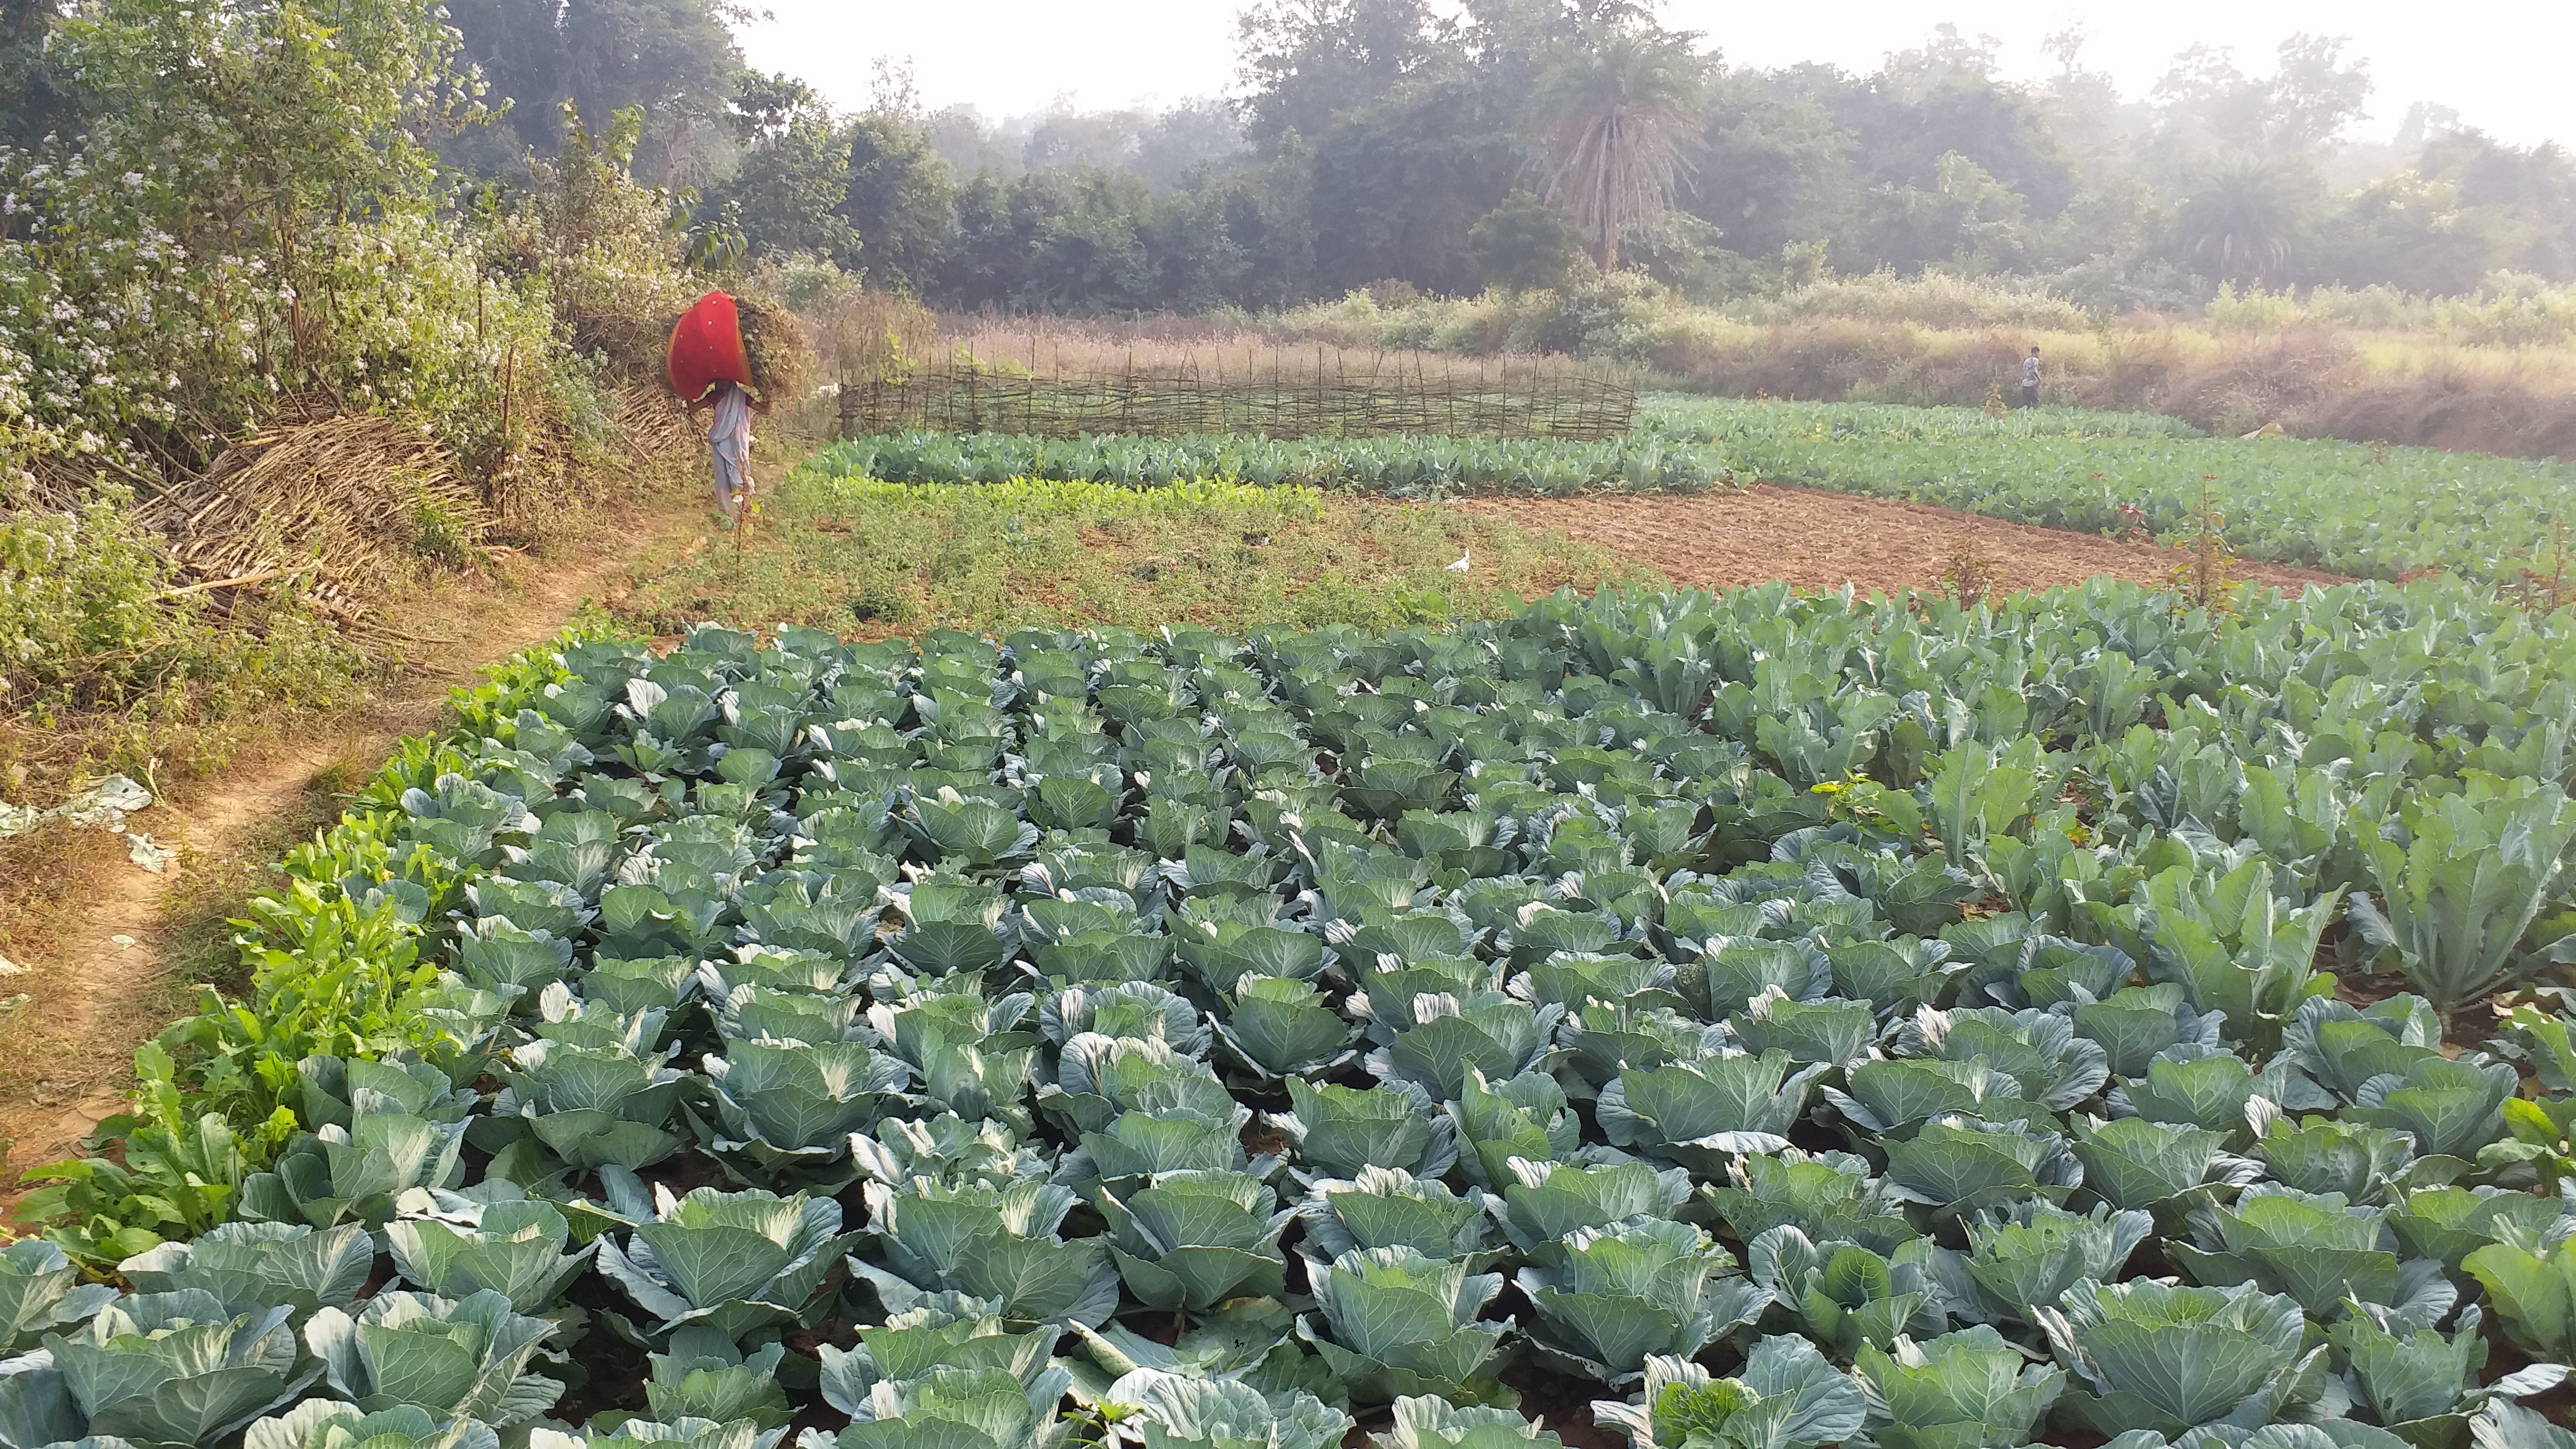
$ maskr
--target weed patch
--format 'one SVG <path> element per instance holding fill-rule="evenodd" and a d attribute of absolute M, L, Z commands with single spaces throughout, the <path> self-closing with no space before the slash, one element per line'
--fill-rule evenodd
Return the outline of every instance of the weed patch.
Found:
<path fill-rule="evenodd" d="M 1193 482 L 1142 490 L 1095 483 L 897 484 L 799 471 L 776 494 L 764 533 L 740 554 L 712 549 L 640 581 L 618 608 L 624 620 L 663 635 L 711 620 L 746 626 L 801 625 L 872 637 L 936 626 L 999 633 L 1025 627 L 1201 625 L 1219 629 L 1347 623 L 1373 627 L 1499 617 L 1563 585 L 1585 589 L 1633 575 L 1606 552 L 1439 505 L 1398 505 L 1305 488 Z"/>

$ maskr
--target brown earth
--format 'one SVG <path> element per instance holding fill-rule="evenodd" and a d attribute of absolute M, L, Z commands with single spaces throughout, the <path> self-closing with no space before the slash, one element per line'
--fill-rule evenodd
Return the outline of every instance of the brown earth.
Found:
<path fill-rule="evenodd" d="M 2142 584 L 2163 585 L 2186 555 L 2166 548 L 1978 517 L 1935 507 L 1765 483 L 1746 489 L 1695 494 L 1594 496 L 1554 499 L 1475 499 L 1459 505 L 1610 548 L 1626 559 L 1661 570 L 1679 584 L 1718 589 L 1778 580 L 1804 588 L 1830 590 L 1849 584 L 1864 594 L 1942 590 L 1941 578 L 1964 542 L 1990 559 L 2002 592 L 2032 591 L 2107 576 Z M 2239 580 L 2291 590 L 2346 581 L 2318 571 L 2249 563 L 2237 570 Z"/>
<path fill-rule="evenodd" d="M 285 850 L 339 816 L 343 794 L 363 784 L 403 736 L 436 729 L 447 715 L 450 693 L 514 653 L 556 635 L 585 602 L 621 587 L 626 567 L 650 551 L 669 551 L 703 521 L 691 505 L 667 504 L 630 509 L 524 555 L 503 555 L 487 577 L 452 587 L 404 615 L 404 626 L 426 641 L 392 678 L 346 712 L 296 722 L 288 736 L 245 750 L 215 778 L 180 787 L 127 824 L 179 853 L 164 874 L 150 874 L 128 862 L 122 839 L 106 832 L 55 826 L 12 843 L 11 862 L 44 869 L 61 880 L 61 907 L 0 941 L 17 970 L 0 979 L 0 995 L 26 994 L 30 1000 L 8 1016 L 0 1050 L 0 1208 L 20 1197 L 16 1174 L 70 1155 L 103 1118 L 121 1109 L 136 1046 L 189 1007 L 194 981 L 238 985 L 223 919 L 251 892 L 277 882 L 270 866 Z"/>

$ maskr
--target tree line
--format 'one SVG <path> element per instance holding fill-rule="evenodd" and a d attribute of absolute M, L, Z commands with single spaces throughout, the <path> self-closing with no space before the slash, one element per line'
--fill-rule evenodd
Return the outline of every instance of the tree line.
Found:
<path fill-rule="evenodd" d="M 746 70 L 728 27 L 746 17 L 721 0 L 452 0 L 447 13 L 500 118 L 440 143 L 451 168 L 504 180 L 554 144 L 566 108 L 599 126 L 615 111 L 639 109 L 636 175 L 681 196 L 693 236 L 715 255 L 816 256 L 946 307 L 1089 313 L 1279 308 L 1370 287 L 1452 295 L 1577 283 L 1612 269 L 1641 272 L 1700 301 L 1782 290 L 1823 274 L 1948 272 L 2029 282 L 2100 310 L 2193 307 L 2221 286 L 2373 285 L 2451 296 L 2576 280 L 2576 159 L 2560 146 L 2514 147 L 2462 126 L 2454 112 L 2418 104 L 2389 143 L 2346 140 L 2374 96 L 2368 67 L 2334 36 L 2292 35 L 2263 66 L 2195 46 L 2143 97 L 2127 97 L 2086 61 L 2080 33 L 2052 38 L 2055 72 L 2032 84 L 2003 79 L 1995 42 L 1946 25 L 1865 75 L 1815 63 L 1765 71 L 1726 63 L 1724 37 L 1668 30 L 1643 0 L 1254 0 L 1240 14 L 1238 101 L 1191 101 L 1164 111 L 1053 112 L 998 125 L 961 108 L 929 109 L 899 72 L 881 71 L 869 106 L 843 115 L 802 80 Z M 79 122 L 80 98 L 48 85 L 39 44 L 49 0 L 0 0 L 0 123 L 13 139 Z"/>

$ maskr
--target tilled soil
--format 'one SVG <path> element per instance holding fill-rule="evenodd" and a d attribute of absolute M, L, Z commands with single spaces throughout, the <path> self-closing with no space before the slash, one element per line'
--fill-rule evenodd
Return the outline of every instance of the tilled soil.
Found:
<path fill-rule="evenodd" d="M 2067 531 L 1998 521 L 1935 507 L 1765 483 L 1746 489 L 1695 494 L 1592 496 L 1558 499 L 1476 499 L 1461 505 L 1607 547 L 1684 585 L 1724 588 L 1778 580 L 1809 589 L 1839 589 L 1848 583 L 1863 594 L 1937 591 L 1959 545 L 1968 539 L 1992 563 L 2000 592 L 2026 592 L 2108 577 L 2161 586 L 2187 557 L 2177 551 Z M 2346 581 L 2324 572 L 2248 562 L 2237 571 L 2239 581 L 2291 590 Z"/>

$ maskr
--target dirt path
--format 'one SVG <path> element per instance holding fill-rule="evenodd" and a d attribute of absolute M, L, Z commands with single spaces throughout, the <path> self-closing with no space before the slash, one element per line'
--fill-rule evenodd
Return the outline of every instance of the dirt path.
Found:
<path fill-rule="evenodd" d="M 246 753 L 218 776 L 130 818 L 129 827 L 180 853 L 163 875 L 133 867 L 112 835 L 65 843 L 65 887 L 82 893 L 84 905 L 37 951 L 19 957 L 0 994 L 28 993 L 25 1029 L 13 1035 L 6 1093 L 0 1099 L 0 1205 L 14 1200 L 17 1173 L 68 1156 L 100 1120 L 120 1109 L 136 1046 L 188 1007 L 188 983 L 222 962 L 220 922 L 283 849 L 338 815 L 339 795 L 363 783 L 401 737 L 437 727 L 451 691 L 518 650 L 554 636 L 585 601 L 618 592 L 629 564 L 703 525 L 693 508 L 673 507 L 628 516 L 546 556 L 509 559 L 496 582 L 455 588 L 403 617 L 404 626 L 428 640 L 405 671 L 345 714 L 297 724 L 290 737 Z"/>
<path fill-rule="evenodd" d="M 1472 501 L 1469 507 L 1601 545 L 1665 573 L 1678 583 L 1715 588 L 1778 580 L 1813 589 L 1837 589 L 1848 583 L 1864 593 L 1936 589 L 1954 548 L 1970 536 L 1996 566 L 2005 592 L 2037 590 L 2105 576 L 2160 585 L 2183 556 L 2170 550 L 2067 531 L 2009 523 L 1928 506 L 1764 483 L 1745 490 L 1701 494 Z M 2332 574 L 2248 563 L 2239 578 L 2286 589 L 2345 582 Z"/>

